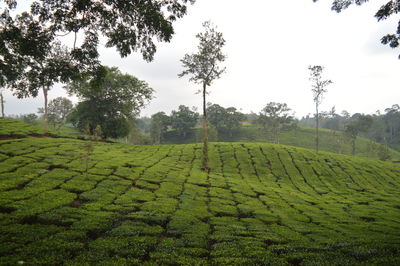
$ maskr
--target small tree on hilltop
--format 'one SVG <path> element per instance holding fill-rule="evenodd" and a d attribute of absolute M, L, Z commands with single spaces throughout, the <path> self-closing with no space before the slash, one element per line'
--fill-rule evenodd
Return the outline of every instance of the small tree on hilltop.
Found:
<path fill-rule="evenodd" d="M 286 103 L 281 103 L 269 102 L 262 110 L 259 115 L 258 122 L 262 125 L 265 130 L 270 130 L 272 134 L 273 140 L 274 143 L 279 144 L 279 136 L 282 129 L 287 129 L 295 127 L 296 125 L 294 118 L 290 113 L 291 109 L 287 105 Z"/>
<path fill-rule="evenodd" d="M 323 98 L 323 94 L 328 91 L 325 87 L 333 83 L 331 80 L 323 80 L 321 75 L 324 68 L 321 66 L 317 65 L 315 66 L 309 66 L 310 74 L 310 78 L 309 78 L 312 83 L 313 101 L 315 102 L 316 112 L 315 116 L 316 122 L 316 139 L 315 137 L 316 145 L 316 150 L 318 153 L 319 147 L 319 106 L 321 103 Z"/>
<path fill-rule="evenodd" d="M 345 130 L 345 134 L 350 140 L 352 147 L 352 155 L 355 155 L 356 144 L 356 140 L 360 132 L 366 133 L 372 125 L 373 121 L 372 117 L 369 115 L 364 115 L 360 114 L 358 115 L 354 115 L 352 116 L 357 118 L 355 119 L 348 124 L 346 126 Z"/>
<path fill-rule="evenodd" d="M 177 111 L 174 110 L 171 112 L 170 121 L 172 128 L 176 130 L 179 135 L 183 137 L 186 137 L 187 133 L 196 125 L 199 117 L 199 115 L 197 112 L 190 110 L 190 108 L 186 106 L 182 105 L 180 105 Z"/>
<path fill-rule="evenodd" d="M 150 135 L 152 139 L 153 144 L 160 144 L 164 134 L 167 130 L 170 123 L 170 117 L 163 112 L 159 112 L 157 113 L 152 115 L 151 118 L 150 131 Z"/>
<path fill-rule="evenodd" d="M 59 129 L 65 122 L 67 115 L 72 111 L 73 105 L 72 101 L 67 98 L 63 97 L 57 97 L 49 102 L 48 107 L 48 120 L 50 124 L 53 124 L 54 129 Z M 44 113 L 43 108 L 39 108 L 39 113 Z"/>
<path fill-rule="evenodd" d="M 205 171 L 209 171 L 208 160 L 208 123 L 206 102 L 207 86 L 211 86 L 213 81 L 220 78 L 221 74 L 225 72 L 225 68 L 220 68 L 218 64 L 224 61 L 226 57 L 222 52 L 222 48 L 225 43 L 222 33 L 217 31 L 215 27 L 210 22 L 206 22 L 202 24 L 206 32 L 197 34 L 196 36 L 199 40 L 198 53 L 189 55 L 187 53 L 181 61 L 185 70 L 177 76 L 182 77 L 186 75 L 191 75 L 190 80 L 197 84 L 202 84 L 203 108 L 203 127 L 204 133 L 203 146 L 202 169 Z"/>

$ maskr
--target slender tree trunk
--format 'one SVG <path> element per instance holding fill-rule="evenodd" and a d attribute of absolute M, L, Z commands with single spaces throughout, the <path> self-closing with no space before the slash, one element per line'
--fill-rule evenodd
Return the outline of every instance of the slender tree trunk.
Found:
<path fill-rule="evenodd" d="M 315 137 L 316 145 L 316 151 L 318 154 L 319 148 L 319 115 L 318 104 L 316 104 L 316 139 Z"/>
<path fill-rule="evenodd" d="M 356 139 L 355 137 L 352 141 L 352 154 L 354 157 L 356 148 L 355 146 L 356 144 Z"/>
<path fill-rule="evenodd" d="M 49 132 L 48 131 L 48 87 L 43 87 L 44 101 L 44 121 L 45 133 Z"/>
<path fill-rule="evenodd" d="M 206 103 L 206 83 L 203 83 L 203 130 L 204 134 L 203 139 L 203 149 L 202 166 L 202 170 L 206 172 L 210 171 L 209 170 L 208 163 L 209 160 L 208 155 L 208 121 Z"/>
<path fill-rule="evenodd" d="M 5 117 L 4 110 L 4 100 L 2 92 L 0 92 L 0 97 L 1 111 L 1 117 L 3 118 Z"/>

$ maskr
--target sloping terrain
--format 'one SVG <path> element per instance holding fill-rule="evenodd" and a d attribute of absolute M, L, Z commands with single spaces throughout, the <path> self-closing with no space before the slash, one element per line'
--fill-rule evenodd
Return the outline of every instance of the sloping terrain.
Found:
<path fill-rule="evenodd" d="M 64 126 L 58 131 L 50 129 L 46 134 L 43 126 L 44 122 L 40 120 L 36 121 L 40 126 L 31 125 L 19 120 L 13 119 L 4 118 L 0 118 L 0 140 L 17 138 L 32 137 L 40 137 L 44 136 L 59 137 L 77 137 L 77 131 L 69 127 Z"/>
<path fill-rule="evenodd" d="M 213 143 L 210 147 L 212 170 L 209 175 L 200 171 L 201 145 L 173 145 L 145 146 L 99 143 L 69 139 L 34 138 L 0 141 L 0 264 L 107 265 L 400 265 L 400 169 L 398 165 L 328 153 L 315 154 L 313 151 L 285 146 L 251 143 Z"/>
<path fill-rule="evenodd" d="M 226 132 L 217 136 L 211 136 L 211 141 L 230 142 L 263 142 L 272 143 L 271 135 L 261 129 L 261 127 L 254 125 L 247 125 L 242 127 L 231 135 Z M 341 154 L 351 155 L 352 151 L 351 145 L 348 139 L 344 136 L 342 131 L 337 131 L 320 128 L 320 150 L 330 152 Z M 310 149 L 315 149 L 315 128 L 301 126 L 294 130 L 281 132 L 279 140 L 280 144 L 288 145 Z M 178 135 L 176 131 L 170 131 L 166 133 L 162 142 L 164 144 L 186 144 L 198 142 L 202 143 L 201 128 L 196 128 L 189 132 L 185 137 Z M 359 156 L 378 159 L 378 148 L 380 144 L 366 138 L 358 137 L 356 141 L 356 156 Z M 400 160 L 400 152 L 389 148 L 392 160 Z"/>

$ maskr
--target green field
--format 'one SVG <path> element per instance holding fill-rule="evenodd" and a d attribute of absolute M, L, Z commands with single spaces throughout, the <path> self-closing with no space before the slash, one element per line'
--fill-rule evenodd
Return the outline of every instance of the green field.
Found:
<path fill-rule="evenodd" d="M 44 123 L 42 120 L 38 120 L 35 122 L 39 125 L 31 125 L 24 122 L 20 120 L 4 118 L 0 118 L 0 139 L 28 137 L 28 136 L 33 137 L 47 136 L 56 137 L 75 137 L 80 133 L 75 129 L 65 125 L 60 128 L 60 130 L 55 130 L 50 127 L 50 130 L 46 133 L 44 129 Z"/>
<path fill-rule="evenodd" d="M 270 134 L 263 132 L 259 126 L 251 125 L 246 125 L 237 130 L 231 137 L 230 134 L 222 134 L 211 139 L 211 141 L 230 142 L 259 142 L 270 143 L 272 142 Z M 347 138 L 343 137 L 343 132 L 324 129 L 320 128 L 320 150 L 340 154 L 351 155 L 352 148 Z M 283 131 L 280 136 L 280 144 L 288 145 L 310 149 L 315 149 L 315 128 L 305 127 L 299 127 L 295 130 L 291 131 Z M 164 138 L 162 141 L 163 144 L 181 144 L 198 143 L 202 142 L 201 132 L 201 128 L 196 128 L 184 137 L 177 135 L 175 131 L 170 131 L 166 133 Z M 356 156 L 378 159 L 376 146 L 374 150 L 370 148 L 374 145 L 377 146 L 378 144 L 366 138 L 358 137 L 356 143 Z M 389 148 L 392 160 L 400 160 L 400 152 Z"/>
<path fill-rule="evenodd" d="M 255 143 L 212 143 L 210 147 L 211 173 L 199 172 L 201 149 L 200 144 L 145 146 L 101 143 L 59 138 L 26 138 L 0 140 L 0 264 L 9 265 L 21 264 L 72 265 L 400 265 L 400 169 L 398 165 L 373 160 L 321 152 L 317 155 L 311 150 L 286 146 Z"/>

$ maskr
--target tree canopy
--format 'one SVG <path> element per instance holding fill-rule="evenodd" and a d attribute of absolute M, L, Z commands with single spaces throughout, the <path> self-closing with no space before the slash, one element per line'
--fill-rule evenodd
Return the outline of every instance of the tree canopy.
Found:
<path fill-rule="evenodd" d="M 172 110 L 170 119 L 172 128 L 176 130 L 178 134 L 184 137 L 185 137 L 188 132 L 196 125 L 199 117 L 199 115 L 197 112 L 190 110 L 190 108 L 186 106 L 182 105 L 180 105 L 178 109 L 179 110 Z"/>
<path fill-rule="evenodd" d="M 65 121 L 68 114 L 72 111 L 73 105 L 72 101 L 67 98 L 63 97 L 57 97 L 49 102 L 48 107 L 48 119 L 50 124 L 52 124 L 54 128 L 59 128 Z M 43 112 L 45 111 L 39 110 L 39 112 Z"/>
<path fill-rule="evenodd" d="M 150 130 L 150 135 L 154 144 L 160 144 L 161 141 L 163 137 L 163 134 L 167 131 L 169 124 L 170 126 L 171 121 L 170 117 L 163 112 L 159 112 L 155 114 L 154 113 L 151 117 Z"/>
<path fill-rule="evenodd" d="M 400 11 L 400 0 L 390 0 L 385 4 L 381 6 L 375 15 L 378 21 L 384 20 L 395 14 L 398 14 Z M 354 4 L 357 5 L 361 5 L 369 1 L 367 0 L 333 0 L 331 9 L 339 13 L 340 12 L 345 9 Z M 396 32 L 391 34 L 387 34 L 381 38 L 381 42 L 386 45 L 388 45 L 393 48 L 399 47 L 400 43 L 400 20 L 397 26 Z M 319 0 L 313 0 L 313 2 L 317 2 Z M 400 54 L 399 57 L 400 59 Z"/>
<path fill-rule="evenodd" d="M 63 78 L 71 78 L 80 71 L 91 70 L 98 66 L 98 48 L 100 37 L 105 38 L 105 47 L 115 47 L 123 58 L 134 51 L 139 51 L 147 61 L 151 61 L 156 50 L 154 39 L 166 42 L 170 41 L 174 32 L 172 23 L 186 14 L 188 1 L 193 4 L 196 0 L 154 0 L 144 1 L 110 0 L 65 0 L 61 1 L 45 0 L 33 1 L 30 6 L 30 10 L 20 13 L 15 12 L 19 1 L 13 0 L 6 0 L 0 16 L 0 87 L 5 85 L 17 87 L 14 83 L 29 78 L 35 74 L 35 64 L 45 58 L 49 58 L 50 48 L 63 37 L 68 35 L 72 37 L 69 41 L 67 56 L 58 60 L 60 65 L 68 66 L 63 72 Z"/>
<path fill-rule="evenodd" d="M 356 114 L 352 116 L 352 121 L 346 125 L 345 130 L 345 134 L 350 140 L 352 147 L 352 154 L 355 155 L 355 148 L 356 138 L 358 137 L 359 133 L 363 132 L 366 133 L 372 125 L 373 121 L 373 119 L 370 115 Z"/>
<path fill-rule="evenodd" d="M 224 131 L 228 132 L 231 137 L 234 130 L 239 128 L 241 121 L 245 120 L 245 116 L 234 107 L 225 108 L 217 104 L 213 104 L 207 108 L 210 123 L 217 129 L 218 133 L 220 133 Z"/>
<path fill-rule="evenodd" d="M 282 103 L 270 102 L 262 109 L 259 115 L 258 123 L 262 125 L 265 130 L 270 131 L 274 143 L 279 143 L 279 137 L 281 130 L 286 129 L 292 128 L 296 125 L 294 116 L 291 114 L 291 110 L 286 103 Z"/>
<path fill-rule="evenodd" d="M 71 93 L 76 93 L 82 101 L 76 106 L 69 119 L 81 130 L 88 126 L 92 135 L 97 125 L 100 125 L 104 137 L 112 137 L 114 138 L 126 136 L 129 132 L 129 121 L 139 114 L 140 110 L 152 97 L 153 89 L 149 87 L 147 83 L 136 78 L 128 74 L 123 74 L 116 68 L 103 67 L 93 76 L 87 76 L 81 80 L 72 82 L 66 86 L 67 90 Z"/>

